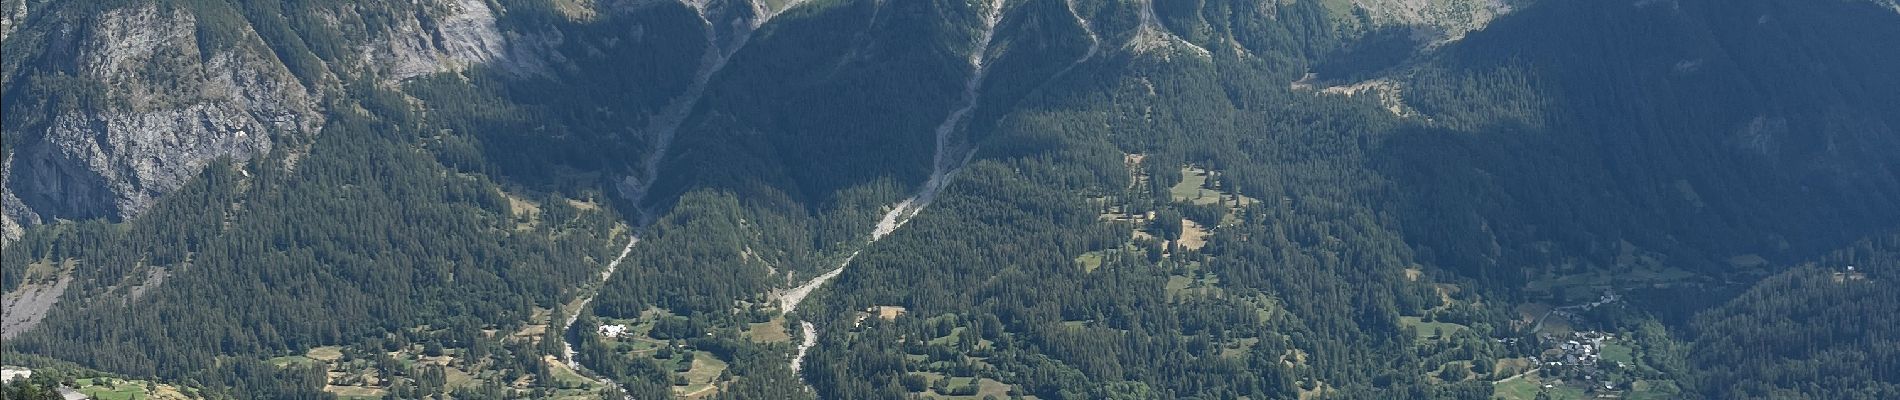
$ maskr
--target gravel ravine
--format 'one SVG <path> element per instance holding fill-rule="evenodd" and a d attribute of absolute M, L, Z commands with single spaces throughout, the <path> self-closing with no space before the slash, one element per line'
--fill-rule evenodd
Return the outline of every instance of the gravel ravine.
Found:
<path fill-rule="evenodd" d="M 605 285 L 606 281 L 612 277 L 620 264 L 630 253 L 633 248 L 640 240 L 637 234 L 629 236 L 629 240 L 617 256 L 609 262 L 601 273 L 601 279 L 583 294 L 579 306 L 563 323 L 558 335 L 552 332 L 545 333 L 552 336 L 546 337 L 542 340 L 558 338 L 562 341 L 564 351 L 563 360 L 569 368 L 581 374 L 594 378 L 602 384 L 622 392 L 623 396 L 628 400 L 633 399 L 617 382 L 593 372 L 582 365 L 575 358 L 576 352 L 571 343 L 565 340 L 567 334 L 571 332 L 573 324 L 577 321 L 579 315 L 594 300 Z"/>
<path fill-rule="evenodd" d="M 682 0 L 682 3 L 695 10 L 700 18 L 705 34 L 711 39 L 711 45 L 702 56 L 701 62 L 685 92 L 671 100 L 659 113 L 652 117 L 643 131 L 647 136 L 653 151 L 642 161 L 642 177 L 634 181 L 625 195 L 636 202 L 643 201 L 646 193 L 658 177 L 659 168 L 679 129 L 703 97 L 712 78 L 726 66 L 731 57 L 744 47 L 756 30 L 781 12 L 797 6 L 805 0 L 791 0 L 776 10 L 769 9 L 762 0 L 747 1 L 758 17 L 746 24 L 739 26 L 729 44 L 722 46 L 714 20 L 717 16 L 708 15 L 709 9 L 706 1 Z"/>
<path fill-rule="evenodd" d="M 887 236 L 907 223 L 932 202 L 958 170 L 969 161 L 974 152 L 955 145 L 955 135 L 966 122 L 969 113 L 978 105 L 979 89 L 988 71 L 988 50 L 1003 14 L 1004 1 L 991 0 L 985 12 L 985 26 L 968 60 L 973 71 L 965 84 L 961 106 L 951 112 L 935 130 L 936 150 L 933 159 L 933 173 L 915 195 L 896 204 L 879 220 L 866 247 Z M 785 313 L 789 314 L 813 291 L 841 273 L 859 253 L 854 252 L 835 269 L 819 276 L 788 292 L 781 299 Z M 803 336 L 791 365 L 793 372 L 797 374 L 810 348 L 815 345 L 820 332 L 812 322 L 802 321 L 800 325 Z"/>
<path fill-rule="evenodd" d="M 642 201 L 658 175 L 658 169 L 680 127 L 703 96 L 711 78 L 724 68 L 731 57 L 748 42 L 753 32 L 780 13 L 799 4 L 804 0 L 791 0 L 776 10 L 770 10 L 762 0 L 746 1 L 758 17 L 738 30 L 728 46 L 720 46 L 714 21 L 708 14 L 708 5 L 705 1 L 681 0 L 682 4 L 694 9 L 701 19 L 705 32 L 713 43 L 702 56 L 700 65 L 685 92 L 672 100 L 658 114 L 653 116 L 645 130 L 653 149 L 641 162 L 641 179 L 629 178 L 630 184 L 622 187 L 622 195 L 637 203 Z M 564 340 L 581 312 L 592 302 L 639 240 L 638 234 L 633 234 L 616 258 L 602 271 L 600 280 L 581 299 L 579 309 L 569 316 L 560 330 L 563 341 L 565 363 L 574 370 L 620 391 L 630 400 L 631 398 L 620 385 L 608 378 L 592 372 L 577 362 L 572 344 Z M 645 225 L 657 217 L 646 210 L 640 210 L 636 224 Z"/>
<path fill-rule="evenodd" d="M 73 279 L 69 273 L 61 273 L 55 283 L 48 285 L 43 283 L 22 285 L 12 292 L 0 297 L 0 339 L 10 339 L 32 328 L 42 321 L 64 293 Z"/>

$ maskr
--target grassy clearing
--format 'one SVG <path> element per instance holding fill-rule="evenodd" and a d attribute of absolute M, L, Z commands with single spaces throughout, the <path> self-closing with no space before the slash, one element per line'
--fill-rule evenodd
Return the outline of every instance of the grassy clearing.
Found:
<path fill-rule="evenodd" d="M 536 340 L 546 332 L 548 325 L 544 324 L 530 324 L 524 326 L 518 331 L 513 334 L 517 338 L 533 339 Z"/>
<path fill-rule="evenodd" d="M 691 369 L 680 374 L 689 383 L 685 386 L 675 386 L 674 390 L 676 395 L 695 397 L 703 396 L 711 394 L 719 376 L 729 367 L 728 363 L 707 352 L 697 351 L 691 365 Z"/>
<path fill-rule="evenodd" d="M 1206 246 L 1208 237 L 1212 235 L 1209 229 L 1191 220 L 1182 219 L 1182 233 L 1178 243 L 1183 248 L 1191 250 L 1198 250 Z"/>
<path fill-rule="evenodd" d="M 1174 297 L 1189 288 L 1194 280 L 1186 276 L 1176 275 L 1171 275 L 1165 285 L 1164 289 L 1170 297 Z"/>
<path fill-rule="evenodd" d="M 928 341 L 928 344 L 933 345 L 951 345 L 956 343 L 960 339 L 960 335 L 964 333 L 967 328 L 963 327 L 954 327 L 950 334 L 946 336 L 932 339 Z"/>
<path fill-rule="evenodd" d="M 266 362 L 275 366 L 282 368 L 294 365 L 312 366 L 317 365 L 322 365 L 323 363 L 305 356 L 284 356 L 268 359 Z"/>
<path fill-rule="evenodd" d="M 617 350 L 630 355 L 650 354 L 655 352 L 666 343 L 649 339 L 645 340 L 629 339 L 625 341 L 620 342 L 616 348 Z"/>
<path fill-rule="evenodd" d="M 1204 188 L 1207 178 L 1205 171 L 1192 167 L 1182 167 L 1181 172 L 1183 179 L 1170 188 L 1171 197 L 1175 201 L 1196 204 L 1211 204 L 1218 201 L 1218 192 L 1211 191 Z"/>
<path fill-rule="evenodd" d="M 1681 390 L 1674 380 L 1639 380 L 1633 383 L 1627 398 L 1634 400 L 1651 400 L 1674 399 L 1680 397 Z"/>
<path fill-rule="evenodd" d="M 340 386 L 328 385 L 323 390 L 337 396 L 341 399 L 381 399 L 385 394 L 384 389 L 359 386 Z"/>
<path fill-rule="evenodd" d="M 1102 265 L 1105 255 L 1105 251 L 1091 251 L 1078 256 L 1075 260 L 1076 264 L 1082 268 L 1086 272 L 1091 272 L 1098 268 Z"/>
<path fill-rule="evenodd" d="M 313 348 L 306 352 L 305 357 L 315 360 L 326 362 L 330 362 L 338 360 L 342 357 L 341 347 L 337 346 L 324 346 Z"/>
<path fill-rule="evenodd" d="M 1217 173 L 1203 168 L 1192 166 L 1181 167 L 1182 180 L 1169 189 L 1173 201 L 1201 205 L 1227 204 L 1231 207 L 1244 207 L 1258 201 L 1257 199 L 1224 191 L 1209 189 L 1205 187 L 1210 174 Z"/>
<path fill-rule="evenodd" d="M 970 398 L 980 399 L 988 396 L 992 396 L 996 398 L 1008 398 L 1008 393 L 1012 386 L 995 380 L 985 378 L 978 381 L 979 389 L 978 393 Z"/>
<path fill-rule="evenodd" d="M 1260 342 L 1260 338 L 1242 338 L 1224 346 L 1220 354 L 1222 357 L 1235 358 L 1245 358 L 1250 351 Z"/>
<path fill-rule="evenodd" d="M 78 390 L 93 399 L 108 400 L 122 400 L 145 399 L 149 397 L 142 388 L 135 388 L 124 385 L 114 388 L 109 388 L 98 386 L 89 387 Z"/>
<path fill-rule="evenodd" d="M 1409 316 L 1403 316 L 1399 318 L 1401 327 L 1411 327 L 1416 329 L 1417 338 L 1421 340 L 1433 340 L 1451 336 L 1460 331 L 1468 328 L 1460 324 L 1441 322 L 1424 322 L 1421 317 Z"/>
<path fill-rule="evenodd" d="M 594 211 L 600 209 L 599 205 L 593 201 L 573 199 L 566 199 L 566 202 L 573 207 L 585 211 Z"/>
<path fill-rule="evenodd" d="M 1164 287 L 1165 292 L 1172 300 L 1185 295 L 1200 295 L 1204 296 L 1215 295 L 1221 292 L 1220 288 L 1216 287 L 1221 280 L 1213 274 L 1207 274 L 1205 278 L 1198 280 L 1190 276 L 1182 275 L 1170 275 Z"/>
<path fill-rule="evenodd" d="M 525 325 L 518 331 L 512 334 L 514 337 L 523 338 L 537 338 L 545 332 L 547 327 L 546 323 L 551 317 L 552 309 L 537 307 L 533 307 L 531 315 L 528 320 L 529 323 Z"/>
<path fill-rule="evenodd" d="M 1535 400 L 1539 393 L 1546 393 L 1554 400 L 1578 400 L 1588 398 L 1581 388 L 1560 384 L 1552 384 L 1550 388 L 1545 388 L 1546 381 L 1537 373 L 1531 373 L 1521 377 L 1494 383 L 1494 399 L 1517 400 Z"/>
<path fill-rule="evenodd" d="M 776 343 L 789 342 L 791 338 L 785 326 L 785 319 L 780 315 L 767 322 L 749 324 L 746 332 L 749 338 L 755 342 L 768 343 Z"/>
<path fill-rule="evenodd" d="M 1504 381 L 1499 381 L 1494 384 L 1494 398 L 1514 400 L 1534 400 L 1542 385 L 1533 380 L 1522 378 L 1517 378 Z"/>
<path fill-rule="evenodd" d="M 176 388 L 169 385 L 157 385 L 154 391 L 147 392 L 147 381 L 104 378 L 75 379 L 79 391 L 94 399 L 111 400 L 174 399 L 181 399 L 185 398 Z"/>
<path fill-rule="evenodd" d="M 552 356 L 544 356 L 543 360 L 549 367 L 550 374 L 558 384 L 553 386 L 583 385 L 592 382 L 579 374 L 557 359 Z"/>
<path fill-rule="evenodd" d="M 447 388 L 460 388 L 471 387 L 477 384 L 475 378 L 468 373 L 459 368 L 449 367 L 444 367 Z"/>
<path fill-rule="evenodd" d="M 1601 351 L 1602 360 L 1616 362 L 1620 362 L 1631 365 L 1635 365 L 1634 349 L 1629 346 L 1618 341 L 1610 341 L 1604 345 Z"/>
<path fill-rule="evenodd" d="M 947 379 L 947 387 L 952 390 L 973 384 L 977 386 L 978 390 L 974 395 L 951 395 L 937 392 L 932 389 L 927 389 L 923 392 L 912 392 L 922 394 L 923 398 L 932 399 L 955 400 L 975 400 L 990 397 L 1001 399 L 1009 398 L 1008 392 L 1014 387 L 1002 382 L 986 378 L 968 377 L 949 377 L 939 372 L 917 372 L 913 374 L 924 376 L 930 382 Z M 1025 399 L 1036 399 L 1036 396 L 1026 396 Z"/>
<path fill-rule="evenodd" d="M 1530 358 L 1508 358 L 1504 359 L 1498 359 L 1493 368 L 1495 376 L 1510 376 L 1530 369 L 1535 361 Z"/>
<path fill-rule="evenodd" d="M 512 217 L 516 223 L 515 229 L 523 231 L 533 230 L 540 222 L 541 208 L 537 203 L 520 197 L 511 193 L 503 192 L 504 197 L 508 200 Z"/>

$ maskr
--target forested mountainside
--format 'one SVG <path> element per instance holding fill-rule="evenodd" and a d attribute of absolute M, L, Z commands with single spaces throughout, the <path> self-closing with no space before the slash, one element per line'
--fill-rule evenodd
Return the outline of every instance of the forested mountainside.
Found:
<path fill-rule="evenodd" d="M 6 393 L 27 397 L 58 385 L 92 393 L 142 385 L 145 395 L 232 398 L 1208 398 L 1881 398 L 1897 396 L 1889 328 L 1892 232 L 1900 226 L 1900 74 L 1900 11 L 1887 1 L 1705 0 L 1588 1 L 878 0 L 442 0 L 393 3 L 205 0 L 1 1 L 5 258 L 0 259 L 6 362 L 40 372 Z"/>
<path fill-rule="evenodd" d="M 1900 302 L 1900 296 L 1882 286 L 1893 280 L 1900 235 L 1885 235 L 1857 242 L 1801 267 L 1767 278 L 1729 302 L 1697 316 L 1693 322 L 1694 343 L 1689 360 L 1705 370 L 1699 381 L 1715 398 L 1883 398 L 1900 394 L 1900 387 L 1896 387 L 1896 351 L 1900 351 L 1891 310 Z"/>

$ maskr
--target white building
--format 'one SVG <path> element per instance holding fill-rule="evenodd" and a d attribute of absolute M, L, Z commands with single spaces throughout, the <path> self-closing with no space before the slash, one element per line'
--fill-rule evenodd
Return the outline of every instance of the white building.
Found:
<path fill-rule="evenodd" d="M 5 367 L 0 367 L 0 383 L 10 383 L 16 379 L 29 379 L 32 375 L 33 371 L 29 369 L 18 367 L 9 366 Z"/>
<path fill-rule="evenodd" d="M 608 338 L 617 338 L 627 333 L 627 326 L 621 324 L 607 325 L 604 324 L 599 326 L 597 331 L 599 334 Z"/>

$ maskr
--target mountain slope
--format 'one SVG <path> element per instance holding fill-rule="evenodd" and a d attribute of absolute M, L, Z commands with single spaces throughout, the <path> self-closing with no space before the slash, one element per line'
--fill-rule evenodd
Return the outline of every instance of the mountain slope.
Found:
<path fill-rule="evenodd" d="M 232 396 L 839 398 L 1032 395 L 1041 398 L 1514 398 L 1513 384 L 1568 379 L 1560 390 L 1720 398 L 1878 394 L 1879 384 L 1800 386 L 1816 377 L 1772 372 L 1827 356 L 1878 357 L 1829 340 L 1733 329 L 1797 309 L 1759 307 L 1761 293 L 1826 284 L 1808 271 L 1777 269 L 1900 225 L 1897 120 L 1899 16 L 1874 3 L 1777 0 L 1600 2 L 1059 1 L 467 1 L 388 4 L 181 0 L 90 4 L 6 1 L 5 203 L 14 238 L 0 263 L 0 287 L 35 310 L 8 305 L 6 351 L 65 359 L 110 373 L 183 382 Z M 1629 335 L 1632 370 L 1603 374 L 1553 368 L 1535 374 L 1542 336 L 1577 330 Z M 1762 356 L 1732 352 L 1764 345 L 1815 350 Z M 1674 339 L 1697 351 L 1671 359 Z"/>
<path fill-rule="evenodd" d="M 1706 366 L 1700 383 L 1715 398 L 1877 398 L 1895 395 L 1900 378 L 1894 375 L 1897 348 L 1892 330 L 1896 324 L 1886 320 L 1900 304 L 1900 298 L 1879 286 L 1893 278 L 1896 238 L 1891 235 L 1862 241 L 1828 255 L 1820 261 L 1770 277 L 1726 304 L 1698 316 L 1694 324 L 1697 334 L 1691 357 L 1696 364 Z"/>

